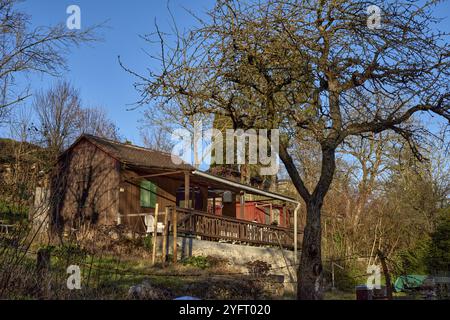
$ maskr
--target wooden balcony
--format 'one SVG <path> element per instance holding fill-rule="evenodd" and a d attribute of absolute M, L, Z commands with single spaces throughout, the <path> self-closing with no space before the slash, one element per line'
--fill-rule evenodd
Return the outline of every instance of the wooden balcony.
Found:
<path fill-rule="evenodd" d="M 281 246 L 287 249 L 292 249 L 294 246 L 294 230 L 289 228 L 279 227 L 275 225 L 267 225 L 233 218 L 224 216 L 218 216 L 190 209 L 172 208 L 172 210 L 176 210 L 177 214 L 178 234 L 199 237 L 204 240 L 216 241 L 223 240 L 237 243 L 259 246 Z M 300 248 L 300 239 L 303 238 L 299 236 L 298 240 Z"/>

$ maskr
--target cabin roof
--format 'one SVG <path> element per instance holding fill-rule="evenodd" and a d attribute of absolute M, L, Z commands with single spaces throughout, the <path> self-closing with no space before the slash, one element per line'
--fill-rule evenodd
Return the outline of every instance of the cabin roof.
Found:
<path fill-rule="evenodd" d="M 166 152 L 158 151 L 126 143 L 122 143 L 92 135 L 84 134 L 76 140 L 77 141 L 62 154 L 65 154 L 81 141 L 85 139 L 87 140 L 112 157 L 126 165 L 147 168 L 153 168 L 185 170 L 194 170 L 196 169 L 187 163 L 175 164 L 172 160 L 172 155 Z"/>

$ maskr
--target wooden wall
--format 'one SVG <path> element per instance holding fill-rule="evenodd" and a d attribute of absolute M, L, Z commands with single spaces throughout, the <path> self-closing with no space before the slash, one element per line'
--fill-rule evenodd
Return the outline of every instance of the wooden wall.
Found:
<path fill-rule="evenodd" d="M 81 225 L 114 224 L 117 219 L 118 207 L 119 203 L 118 199 L 119 191 L 119 164 L 120 163 L 86 140 L 82 140 L 59 161 L 57 173 L 53 180 L 52 190 L 53 194 L 52 199 L 54 201 L 53 212 L 54 221 L 56 219 L 60 227 L 66 230 L 70 228 L 79 229 Z"/>
<path fill-rule="evenodd" d="M 145 232 L 144 217 L 126 217 L 130 215 L 144 213 L 149 213 L 154 214 L 154 208 L 145 208 L 140 206 L 140 183 L 141 179 L 135 172 L 127 170 L 122 171 L 122 179 L 120 185 L 119 213 L 124 216 L 121 222 L 129 226 L 134 230 L 140 232 Z M 152 178 L 146 179 L 157 185 L 157 202 L 159 206 L 159 211 L 163 213 L 167 206 L 175 206 L 176 200 L 176 191 L 183 183 L 164 176 Z M 161 223 L 163 218 L 161 216 Z"/>
<path fill-rule="evenodd" d="M 119 212 L 125 217 L 122 219 L 122 223 L 127 224 L 135 230 L 141 232 L 145 231 L 144 218 L 142 217 L 126 217 L 129 215 L 144 213 L 149 213 L 154 214 L 154 208 L 145 208 L 140 206 L 140 184 L 141 178 L 135 172 L 128 170 L 123 170 L 121 178 L 120 191 Z M 178 188 L 185 185 L 182 176 L 179 180 L 171 178 L 172 174 L 167 176 L 161 176 L 145 179 L 157 185 L 157 202 L 159 206 L 159 211 L 164 213 L 166 206 L 176 206 L 176 196 Z M 207 201 L 208 191 L 207 187 L 200 186 L 200 190 L 202 198 L 202 206 L 199 210 L 206 212 L 207 210 Z M 159 222 L 162 222 L 163 218 L 161 215 Z M 191 187 L 196 185 L 194 183 Z"/>

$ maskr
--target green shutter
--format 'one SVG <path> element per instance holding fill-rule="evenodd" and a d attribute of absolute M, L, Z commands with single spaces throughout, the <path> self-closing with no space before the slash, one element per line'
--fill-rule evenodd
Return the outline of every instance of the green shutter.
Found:
<path fill-rule="evenodd" d="M 150 207 L 155 208 L 157 201 L 156 191 L 157 191 L 156 185 L 152 183 L 150 183 L 150 190 L 152 191 L 150 195 Z"/>
<path fill-rule="evenodd" d="M 156 204 L 157 200 L 156 193 L 156 185 L 149 181 L 144 180 L 143 182 L 142 180 L 140 187 L 141 187 L 140 194 L 140 201 L 141 207 L 152 208 L 154 208 Z"/>

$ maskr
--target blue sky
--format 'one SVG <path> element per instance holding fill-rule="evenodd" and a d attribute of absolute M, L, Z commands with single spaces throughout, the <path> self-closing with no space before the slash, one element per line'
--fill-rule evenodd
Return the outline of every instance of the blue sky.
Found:
<path fill-rule="evenodd" d="M 52 25 L 59 23 L 65 23 L 69 15 L 66 12 L 67 7 L 74 4 L 80 6 L 81 14 L 82 28 L 101 23 L 106 21 L 107 28 L 103 28 L 100 33 L 104 41 L 82 46 L 78 48 L 74 48 L 67 58 L 70 71 L 62 77 L 72 82 L 75 87 L 79 88 L 85 105 L 90 106 L 100 106 L 106 109 L 110 117 L 119 127 L 122 135 L 136 144 L 140 144 L 141 140 L 138 128 L 143 109 L 131 111 L 126 111 L 140 97 L 133 87 L 133 78 L 120 67 L 117 58 L 119 54 L 125 64 L 135 70 L 142 72 L 151 67 L 153 62 L 142 50 L 157 52 L 158 46 L 152 47 L 139 38 L 139 35 L 153 32 L 155 19 L 161 26 L 163 30 L 169 31 L 170 16 L 167 7 L 167 0 L 131 0 L 127 1 L 119 0 L 27 0 L 18 6 L 31 15 L 33 26 Z M 186 9 L 201 12 L 215 4 L 212 0 L 192 1 L 171 0 L 169 4 L 179 28 L 187 28 L 195 22 L 193 17 L 187 13 Z M 38 90 L 47 88 L 57 80 L 46 76 L 32 77 L 32 90 Z"/>
<path fill-rule="evenodd" d="M 155 44 L 152 48 L 138 36 L 155 31 L 154 22 L 156 18 L 162 29 L 168 31 L 170 19 L 166 0 L 34 0 L 27 0 L 20 4 L 21 8 L 32 16 L 32 22 L 34 26 L 51 25 L 65 22 L 68 16 L 65 9 L 70 5 L 78 5 L 81 9 L 82 28 L 106 21 L 108 27 L 101 31 L 104 41 L 73 49 L 68 57 L 68 66 L 71 70 L 62 76 L 72 82 L 75 87 L 79 88 L 85 105 L 90 106 L 100 106 L 106 109 L 110 117 L 119 127 L 122 135 L 136 144 L 142 143 L 138 128 L 143 109 L 127 111 L 139 97 L 132 85 L 134 79 L 119 66 L 117 58 L 119 54 L 125 64 L 135 71 L 143 72 L 154 63 L 141 49 L 154 53 L 160 48 Z M 185 9 L 200 13 L 213 6 L 215 0 L 197 0 L 193 1 L 171 0 L 169 4 L 179 28 L 184 29 L 188 28 L 195 23 L 194 18 L 187 13 Z M 32 78 L 32 90 L 46 89 L 57 80 L 44 76 Z M 450 17 L 450 0 L 440 4 L 437 12 L 440 17 Z M 442 30 L 450 31 L 450 18 L 442 25 Z"/>

